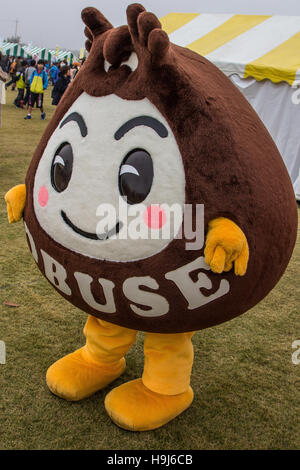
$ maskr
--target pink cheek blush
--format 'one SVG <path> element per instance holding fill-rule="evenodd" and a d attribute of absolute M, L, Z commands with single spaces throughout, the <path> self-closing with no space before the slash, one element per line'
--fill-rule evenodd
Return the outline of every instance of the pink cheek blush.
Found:
<path fill-rule="evenodd" d="M 41 207 L 46 207 L 47 204 L 49 199 L 49 195 L 47 190 L 45 186 L 42 186 L 39 191 L 38 196 L 38 202 Z"/>
<path fill-rule="evenodd" d="M 148 207 L 144 213 L 144 221 L 147 226 L 152 229 L 161 229 L 166 223 L 166 212 L 158 205 L 153 205 Z"/>

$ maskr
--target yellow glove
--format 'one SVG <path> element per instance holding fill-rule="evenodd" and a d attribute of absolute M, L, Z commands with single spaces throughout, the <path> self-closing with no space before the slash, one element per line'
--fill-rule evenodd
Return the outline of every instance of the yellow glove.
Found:
<path fill-rule="evenodd" d="M 228 219 L 224 218 L 219 218 L 209 222 L 209 227 L 204 254 L 206 263 L 208 264 L 213 272 L 218 273 L 227 272 L 231 270 L 234 263 L 234 268 L 236 276 L 243 276 L 246 274 L 249 257 L 249 247 L 246 237 L 243 232 L 235 223 Z"/>
<path fill-rule="evenodd" d="M 11 189 L 5 196 L 5 200 L 7 204 L 7 209 L 9 224 L 14 223 L 20 221 L 23 215 L 24 210 L 26 202 L 26 185 L 20 185 Z"/>

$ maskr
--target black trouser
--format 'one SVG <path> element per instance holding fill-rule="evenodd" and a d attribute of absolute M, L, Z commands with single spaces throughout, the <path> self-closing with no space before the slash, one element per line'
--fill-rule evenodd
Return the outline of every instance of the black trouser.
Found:
<path fill-rule="evenodd" d="M 14 78 L 12 78 L 10 82 L 5 83 L 5 88 L 7 88 L 11 85 L 13 85 L 14 89 L 16 86 L 16 79 Z"/>
<path fill-rule="evenodd" d="M 13 76 L 12 75 L 12 79 L 9 82 L 5 84 L 6 89 L 7 88 L 11 85 L 13 85 L 12 89 L 13 88 L 14 89 L 16 85 L 17 77 Z"/>
<path fill-rule="evenodd" d="M 30 91 L 30 85 L 28 86 L 26 86 L 26 92 L 24 100 L 23 99 L 24 105 L 27 105 L 29 101 Z"/>
<path fill-rule="evenodd" d="M 23 101 L 24 95 L 25 90 L 23 89 L 19 89 L 18 91 L 18 95 L 14 102 L 15 106 L 20 107 L 21 107 L 21 101 Z"/>

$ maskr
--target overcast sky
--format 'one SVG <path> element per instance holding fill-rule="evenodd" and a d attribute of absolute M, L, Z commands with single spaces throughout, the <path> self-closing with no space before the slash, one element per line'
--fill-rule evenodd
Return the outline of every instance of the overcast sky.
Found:
<path fill-rule="evenodd" d="M 128 0 L 16 0 L 7 1 L 1 0 L 2 6 L 0 10 L 0 38 L 5 38 L 14 34 L 15 24 L 11 20 L 19 19 L 19 33 L 25 43 L 31 42 L 35 45 L 54 49 L 58 44 L 61 48 L 77 50 L 84 46 L 83 26 L 80 15 L 82 9 L 87 6 L 96 6 L 115 26 L 125 24 L 126 20 L 125 12 L 127 5 L 135 2 Z M 154 12 L 159 17 L 173 11 L 179 12 L 222 13 L 300 15 L 300 0 L 145 0 L 141 2 L 147 10 Z"/>

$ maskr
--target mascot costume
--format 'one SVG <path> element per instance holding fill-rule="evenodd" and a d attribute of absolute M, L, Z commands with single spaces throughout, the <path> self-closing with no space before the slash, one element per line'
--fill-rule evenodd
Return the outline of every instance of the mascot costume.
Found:
<path fill-rule="evenodd" d="M 105 398 L 105 407 L 110 417 L 120 427 L 137 432 L 159 428 L 191 406 L 193 395 L 190 380 L 193 362 L 192 338 L 195 331 L 214 326 L 247 312 L 271 291 L 285 271 L 294 247 L 297 228 L 297 208 L 291 182 L 280 154 L 263 124 L 249 104 L 227 77 L 206 59 L 187 49 L 171 44 L 158 19 L 139 4 L 132 4 L 127 9 L 128 25 L 114 28 L 98 10 L 89 7 L 82 11 L 89 56 L 62 99 L 35 152 L 24 184 L 14 188 L 6 195 L 9 223 L 17 222 L 23 217 L 29 247 L 40 270 L 60 295 L 89 315 L 84 331 L 87 345 L 57 361 L 48 370 L 46 380 L 51 393 L 70 401 L 81 400 L 104 388 L 122 374 L 126 366 L 125 355 L 134 342 L 138 331 L 146 332 L 144 347 L 145 361 L 143 376 L 113 389 Z M 167 239 L 161 236 L 167 217 L 163 207 L 174 205 L 181 207 L 204 207 L 203 242 L 197 249 L 189 249 L 190 239 L 173 231 Z M 124 209 L 132 210 L 143 205 L 146 209 L 139 220 L 153 235 L 145 239 L 122 236 L 125 229 Z M 97 227 L 99 206 L 109 204 L 116 208 L 116 221 L 101 232 Z M 179 226 L 181 232 L 186 216 L 183 210 Z"/>

